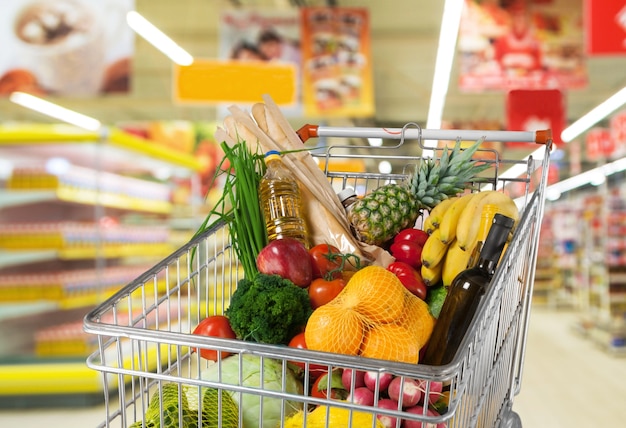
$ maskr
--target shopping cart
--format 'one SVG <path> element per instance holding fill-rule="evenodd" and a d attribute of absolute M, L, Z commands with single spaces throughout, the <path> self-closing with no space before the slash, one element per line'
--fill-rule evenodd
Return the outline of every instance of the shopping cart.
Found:
<path fill-rule="evenodd" d="M 335 159 L 387 160 L 413 165 L 429 152 L 436 156 L 442 142 L 460 140 L 539 143 L 538 149 L 524 160 L 502 159 L 497 150 L 481 150 L 475 155 L 492 166 L 474 183 L 484 189 L 500 189 L 509 184 L 524 189 L 517 201 L 523 210 L 514 234 L 456 356 L 450 364 L 443 366 L 418 365 L 323 353 L 288 347 L 193 335 L 191 331 L 207 314 L 222 314 L 242 274 L 225 225 L 217 225 L 195 238 L 126 286 L 87 315 L 84 321 L 84 330 L 97 336 L 97 349 L 87 360 L 88 366 L 102 373 L 106 417 L 101 427 L 128 427 L 134 423 L 141 425 L 152 396 L 162 397 L 164 385 L 178 385 L 180 406 L 184 406 L 183 397 L 200 397 L 209 387 L 217 390 L 221 409 L 226 393 L 236 395 L 247 404 L 238 408 L 240 427 L 245 414 L 255 413 L 260 426 L 281 426 L 292 406 L 309 409 L 323 404 L 329 415 L 332 409 L 347 409 L 349 422 L 360 412 L 396 417 L 399 428 L 402 421 L 422 421 L 424 426 L 451 427 L 521 427 L 520 417 L 513 411 L 513 399 L 520 390 L 540 225 L 542 219 L 551 140 L 549 131 L 523 132 L 502 131 L 428 130 L 408 123 L 404 128 L 339 128 L 307 125 L 297 132 L 303 140 L 315 137 L 383 138 L 399 140 L 397 145 L 372 148 L 367 145 L 331 146 L 314 153 L 325 165 L 325 173 L 335 189 L 352 187 L 362 194 L 391 180 L 402 181 L 408 176 L 404 173 L 337 172 L 327 168 Z M 307 394 L 311 386 L 310 372 L 320 366 L 326 370 L 343 369 L 375 372 L 378 382 L 386 374 L 421 381 L 425 396 L 442 386 L 448 397 L 447 409 L 438 413 L 410 413 L 405 410 L 366 406 Z M 253 356 L 262 369 L 271 362 L 278 365 L 282 380 L 270 387 L 262 375 L 256 384 L 245 383 L 242 367 L 247 356 Z M 198 348 L 227 352 L 239 360 L 239 373 L 234 377 L 222 371 L 225 354 L 214 364 L 199 357 Z M 285 380 L 294 363 L 299 363 L 304 369 L 302 390 L 293 391 Z M 399 155 L 400 147 L 408 144 L 420 144 L 419 156 Z M 199 418 L 202 412 L 189 405 L 192 414 Z M 213 377 L 203 376 L 209 368 L 218 374 Z M 279 414 L 278 422 L 269 422 L 277 410 Z"/>

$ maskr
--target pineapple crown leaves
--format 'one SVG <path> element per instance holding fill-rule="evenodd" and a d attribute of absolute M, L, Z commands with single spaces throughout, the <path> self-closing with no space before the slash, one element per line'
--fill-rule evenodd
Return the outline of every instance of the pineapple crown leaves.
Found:
<path fill-rule="evenodd" d="M 443 200 L 462 192 L 467 187 L 469 182 L 475 179 L 476 175 L 490 167 L 490 163 L 478 163 L 471 158 L 485 139 L 480 139 L 471 146 L 462 151 L 460 138 L 452 149 L 448 147 L 444 148 L 440 160 L 431 159 L 423 160 L 416 175 L 410 181 L 410 186 L 413 190 L 417 200 L 417 209 L 429 209 L 436 205 Z"/>

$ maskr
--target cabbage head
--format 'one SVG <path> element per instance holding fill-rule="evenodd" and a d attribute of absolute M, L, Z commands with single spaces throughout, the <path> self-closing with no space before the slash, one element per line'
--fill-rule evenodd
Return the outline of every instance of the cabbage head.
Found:
<path fill-rule="evenodd" d="M 220 366 L 216 363 L 211 365 L 201 373 L 201 378 L 227 385 L 240 385 L 274 391 L 282 391 L 282 365 L 281 361 L 268 358 L 261 358 L 255 355 L 243 354 L 241 358 L 242 364 L 241 384 L 239 378 L 239 355 L 232 355 L 222 360 L 221 365 L 221 379 L 219 371 Z M 243 428 L 261 427 L 266 428 L 274 428 L 281 424 L 281 408 L 284 408 L 284 418 L 291 416 L 303 408 L 302 402 L 294 402 L 262 395 L 223 390 L 229 393 L 242 411 L 243 417 Z M 299 395 L 303 395 L 303 385 L 291 369 L 286 367 L 285 392 Z M 263 386 L 260 385 L 261 377 L 261 371 L 263 371 Z M 261 407 L 262 405 L 262 424 L 261 421 Z"/>

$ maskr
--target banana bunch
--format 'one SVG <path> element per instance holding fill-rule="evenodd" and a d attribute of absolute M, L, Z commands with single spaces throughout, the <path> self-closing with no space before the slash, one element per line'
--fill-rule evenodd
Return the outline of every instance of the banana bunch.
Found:
<path fill-rule="evenodd" d="M 430 235 L 423 246 L 421 275 L 426 284 L 432 286 L 442 281 L 445 286 L 449 286 L 454 278 L 462 271 L 466 269 L 471 256 L 477 243 L 482 211 L 486 205 L 493 205 L 497 207 L 496 212 L 512 218 L 517 222 L 519 218 L 519 211 L 513 200 L 504 193 L 497 191 L 485 191 L 476 193 L 470 193 L 444 200 L 433 209 L 425 220 L 423 228 Z"/>

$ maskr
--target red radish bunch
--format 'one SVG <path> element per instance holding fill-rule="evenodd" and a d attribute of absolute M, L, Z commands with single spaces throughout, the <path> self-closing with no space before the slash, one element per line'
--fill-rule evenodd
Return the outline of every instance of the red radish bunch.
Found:
<path fill-rule="evenodd" d="M 427 416 L 437 416 L 440 414 L 432 407 L 442 396 L 442 382 L 413 379 L 408 377 L 394 376 L 387 372 L 369 371 L 355 371 L 351 369 L 345 369 L 342 374 L 342 382 L 347 391 L 349 391 L 348 401 L 361 405 L 372 406 L 387 410 L 400 411 L 411 414 Z M 437 424 L 426 424 L 419 421 L 401 420 L 399 426 L 397 417 L 379 414 L 377 419 L 387 428 L 424 428 L 428 427 L 437 428 L 445 427 L 445 423 Z M 374 396 L 378 392 L 378 397 Z"/>

